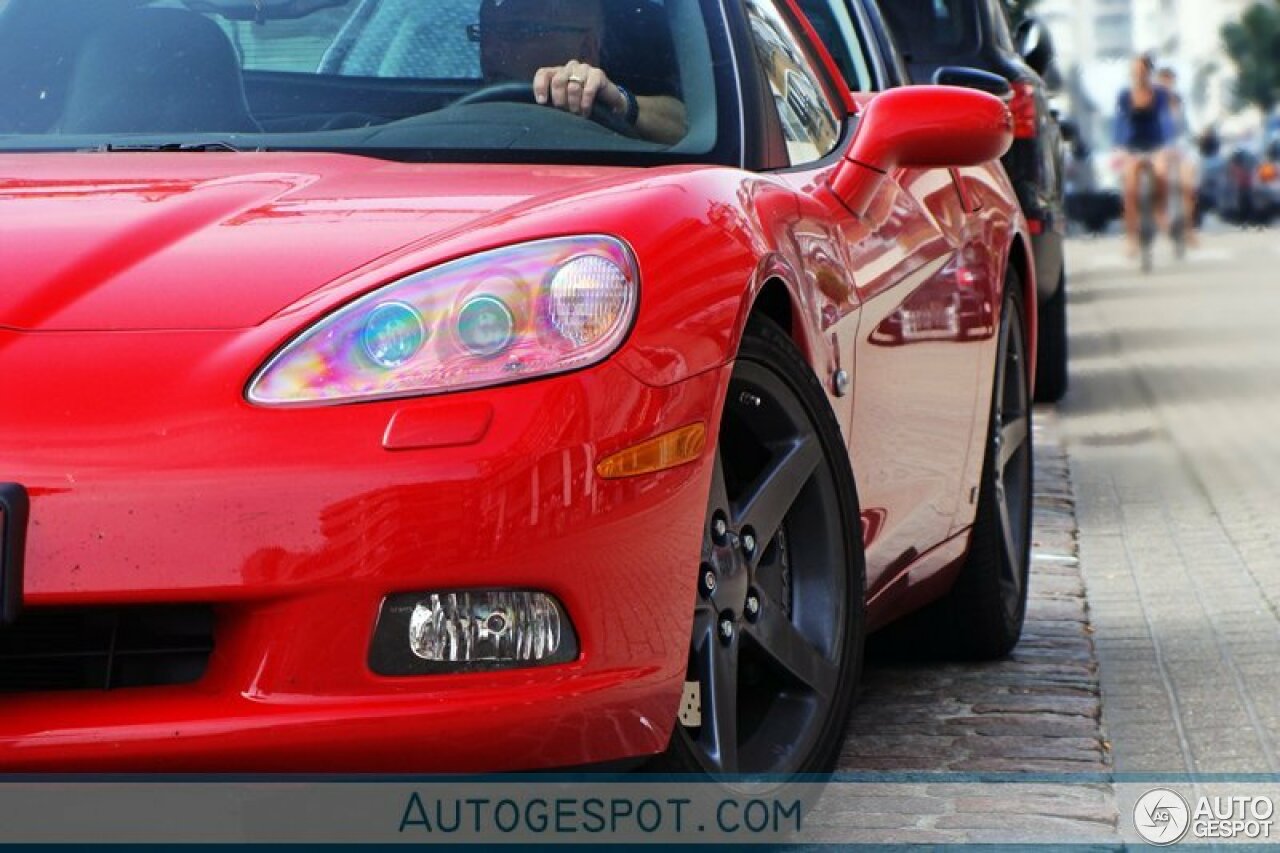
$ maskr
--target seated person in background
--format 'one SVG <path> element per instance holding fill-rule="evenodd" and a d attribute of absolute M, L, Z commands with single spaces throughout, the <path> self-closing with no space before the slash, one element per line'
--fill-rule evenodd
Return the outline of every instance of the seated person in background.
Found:
<path fill-rule="evenodd" d="M 480 9 L 480 63 L 487 82 L 530 80 L 538 103 L 589 118 L 597 102 L 631 125 L 641 139 L 672 145 L 687 133 L 686 108 L 677 96 L 678 85 L 647 67 L 660 64 L 662 57 L 635 51 L 635 69 L 615 67 L 616 80 L 603 68 L 616 51 L 605 50 L 608 24 L 604 0 L 483 0 Z M 654 25 L 638 26 L 614 34 L 615 38 L 643 38 Z"/>

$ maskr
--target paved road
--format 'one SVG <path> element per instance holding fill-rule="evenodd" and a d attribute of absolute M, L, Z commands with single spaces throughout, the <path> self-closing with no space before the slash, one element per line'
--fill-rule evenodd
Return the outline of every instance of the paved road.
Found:
<path fill-rule="evenodd" d="M 1008 660 L 981 665 L 896 659 L 873 647 L 839 766 L 843 774 L 879 774 L 865 784 L 833 791 L 813 824 L 817 840 L 866 843 L 1051 842 L 1068 839 L 1112 846 L 1117 840 L 1117 808 L 1113 790 L 1107 784 L 1020 784 L 1017 778 L 1097 778 L 1109 772 L 1110 764 L 1101 724 L 1100 687 L 1076 543 L 1074 500 L 1057 418 L 1051 409 L 1037 410 L 1034 441 L 1037 472 L 1031 596 L 1023 640 Z M 1007 779 L 997 785 L 982 782 L 993 774 Z"/>
<path fill-rule="evenodd" d="M 1082 242 L 1071 245 L 1073 386 L 1060 411 L 1078 503 L 1080 553 L 1101 673 L 1103 720 L 1118 772 L 1280 772 L 1280 329 L 1280 232 L 1210 234 L 1204 250 L 1179 266 L 1164 256 L 1155 274 L 1143 278 L 1123 258 L 1118 241 Z"/>
<path fill-rule="evenodd" d="M 1027 637 L 1008 662 L 976 666 L 871 658 L 841 763 L 842 772 L 928 773 L 927 781 L 890 790 L 838 797 L 819 825 L 825 839 L 862 842 L 1085 841 L 1110 847 L 1131 834 L 1132 788 L 1089 783 L 1110 773 L 1280 772 L 1280 329 L 1280 232 L 1210 234 L 1204 248 L 1179 265 L 1162 255 L 1156 274 L 1142 277 L 1114 239 L 1071 243 L 1073 388 L 1059 410 L 1038 412 L 1035 558 Z M 969 774 L 1009 771 L 1082 782 L 1064 785 L 946 784 Z"/>

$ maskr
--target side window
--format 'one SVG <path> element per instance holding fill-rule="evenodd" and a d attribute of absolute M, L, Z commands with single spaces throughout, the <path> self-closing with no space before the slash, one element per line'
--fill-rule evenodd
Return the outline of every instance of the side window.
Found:
<path fill-rule="evenodd" d="M 992 36 L 998 46 L 1010 51 L 1015 50 L 1013 37 L 1010 25 L 1009 13 L 1003 3 L 997 1 L 991 3 L 990 13 L 992 17 L 994 26 Z"/>
<path fill-rule="evenodd" d="M 803 51 L 799 37 L 771 0 L 745 0 L 745 7 L 756 52 L 771 90 L 786 142 L 791 165 L 798 165 L 820 159 L 833 149 L 838 140 L 840 123 L 826 96 L 819 76 L 810 59 Z"/>
<path fill-rule="evenodd" d="M 846 0 L 800 0 L 799 4 L 803 12 L 835 61 L 851 91 L 864 92 L 873 91 L 875 87 L 870 63 L 849 12 Z"/>
<path fill-rule="evenodd" d="M 323 58 L 357 5 L 357 0 L 346 0 L 296 18 L 274 18 L 262 21 L 232 19 L 219 15 L 210 16 L 228 35 L 240 55 L 242 67 L 249 70 L 315 73 L 320 66 Z"/>
<path fill-rule="evenodd" d="M 362 0 L 350 23 L 344 27 L 325 56 L 321 69 L 325 73 L 355 76 L 449 80 L 481 78 L 479 18 L 480 0 L 369 0 Z"/>

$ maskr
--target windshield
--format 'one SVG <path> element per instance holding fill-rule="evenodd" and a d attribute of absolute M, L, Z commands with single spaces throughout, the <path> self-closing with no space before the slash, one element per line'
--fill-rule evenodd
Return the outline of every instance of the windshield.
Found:
<path fill-rule="evenodd" d="M 718 4 L 712 0 L 0 0 L 0 150 L 193 150 L 262 149 L 335 150 L 414 160 L 617 163 L 733 162 L 733 73 Z"/>

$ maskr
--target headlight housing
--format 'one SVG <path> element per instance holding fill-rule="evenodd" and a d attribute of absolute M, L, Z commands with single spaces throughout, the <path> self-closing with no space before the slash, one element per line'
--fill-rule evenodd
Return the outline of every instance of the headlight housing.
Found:
<path fill-rule="evenodd" d="M 290 342 L 253 377 L 246 394 L 251 403 L 267 406 L 313 405 L 436 394 L 495 385 L 566 372 L 601 362 L 619 348 L 632 326 L 638 302 L 638 271 L 632 253 L 620 240 L 604 236 L 584 236 L 543 240 L 486 252 L 423 271 L 383 287 L 332 314 Z"/>

